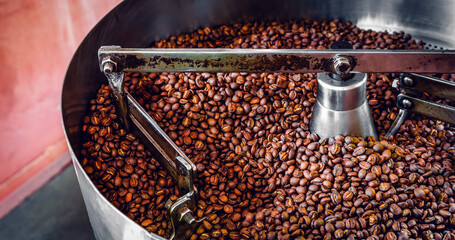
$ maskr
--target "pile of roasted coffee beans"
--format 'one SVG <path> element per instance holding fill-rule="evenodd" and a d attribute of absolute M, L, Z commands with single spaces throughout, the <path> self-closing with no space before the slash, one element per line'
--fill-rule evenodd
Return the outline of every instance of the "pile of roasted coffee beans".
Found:
<path fill-rule="evenodd" d="M 394 75 L 369 74 L 368 99 L 380 139 L 347 137 L 321 139 L 307 130 L 317 90 L 315 74 L 225 73 L 155 73 L 147 74 L 133 73 L 126 76 L 126 87 L 171 138 L 197 166 L 195 184 L 199 191 L 199 199 L 195 216 L 205 219 L 190 239 L 455 239 L 455 176 L 452 163 L 455 157 L 455 128 L 445 123 L 413 115 L 403 124 L 395 136 L 385 140 L 384 136 L 398 112 L 395 106 L 396 93 L 391 86 Z M 150 231 L 168 237 L 170 228 L 163 203 L 169 198 L 176 200 L 178 192 L 170 178 L 138 140 L 119 126 L 108 87 L 103 85 L 95 99 L 91 101 L 91 112 L 84 120 L 85 141 L 82 152 L 84 168 L 98 188 L 116 207 Z M 218 48 L 300 48 L 326 49 L 335 41 L 350 41 L 355 48 L 422 49 L 424 43 L 414 41 L 409 34 L 361 30 L 352 24 L 339 21 L 306 21 L 300 21 L 238 24 L 202 29 L 155 43 L 155 47 L 164 48 L 189 47 Z M 450 75 L 442 75 L 443 79 L 455 78 Z"/>

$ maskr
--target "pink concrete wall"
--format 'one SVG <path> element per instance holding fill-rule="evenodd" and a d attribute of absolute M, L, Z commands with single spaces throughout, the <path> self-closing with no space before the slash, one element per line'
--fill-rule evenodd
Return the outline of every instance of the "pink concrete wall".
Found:
<path fill-rule="evenodd" d="M 0 203 L 35 175 L 42 171 L 67 151 L 60 119 L 60 95 L 65 72 L 74 51 L 93 26 L 114 7 L 121 1 L 117 0 L 27 0 L 0 0 L 0 131 Z M 33 187 L 21 190 L 24 196 L 33 191 Z M 50 174 L 41 174 L 45 180 Z M 17 204 L 20 198 L 9 202 Z M 70 161 L 67 156 L 64 161 Z"/>

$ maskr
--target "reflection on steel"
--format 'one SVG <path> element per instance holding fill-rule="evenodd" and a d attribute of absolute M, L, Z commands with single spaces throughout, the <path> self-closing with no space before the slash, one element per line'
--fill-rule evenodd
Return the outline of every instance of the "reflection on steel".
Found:
<path fill-rule="evenodd" d="M 440 79 L 418 74 L 401 74 L 399 80 L 400 84 L 396 86 L 401 92 L 397 98 L 397 106 L 400 110 L 399 114 L 393 123 L 386 136 L 387 137 L 395 134 L 408 116 L 410 111 L 450 123 L 455 124 L 455 107 L 450 106 L 420 98 L 422 94 L 425 93 L 435 96 L 451 100 L 455 100 L 455 83 Z"/>
<path fill-rule="evenodd" d="M 152 72 L 273 72 L 296 73 L 321 72 L 337 72 L 334 67 L 335 59 L 340 55 L 349 60 L 351 70 L 359 72 L 401 72 L 424 73 L 450 73 L 455 72 L 455 51 L 442 50 L 438 51 L 421 50 L 417 51 L 407 50 L 359 50 L 341 49 L 319 50 L 283 49 L 183 49 L 123 48 L 112 46 L 102 46 L 98 52 L 100 66 L 105 58 L 112 58 L 117 64 L 117 71 Z"/>
<path fill-rule="evenodd" d="M 373 135 L 377 140 L 377 135 L 366 98 L 366 88 L 367 78 L 366 73 L 352 73 L 351 79 L 347 80 L 337 80 L 332 78 L 329 73 L 318 73 L 317 76 L 318 89 L 317 100 L 314 107 L 310 123 L 310 131 L 317 134 L 322 138 L 328 138 L 340 135 L 360 136 L 365 138 Z"/>

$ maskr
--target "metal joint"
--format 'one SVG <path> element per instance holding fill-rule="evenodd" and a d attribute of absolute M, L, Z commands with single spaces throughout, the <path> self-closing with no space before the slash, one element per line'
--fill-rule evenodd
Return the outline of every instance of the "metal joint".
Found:
<path fill-rule="evenodd" d="M 342 55 L 338 55 L 334 57 L 334 69 L 337 74 L 344 75 L 350 72 L 351 68 L 351 63 L 348 57 Z"/>
<path fill-rule="evenodd" d="M 107 56 L 102 59 L 100 66 L 101 69 L 100 70 L 105 74 L 109 74 L 116 71 L 117 69 L 117 64 L 111 56 Z"/>
<path fill-rule="evenodd" d="M 165 207 L 167 208 L 171 218 L 171 223 L 173 227 L 173 231 L 170 239 L 187 239 L 195 230 L 202 223 L 203 219 L 196 220 L 193 214 L 192 209 L 194 209 L 196 204 L 194 200 L 195 200 L 195 192 L 190 192 L 185 195 L 177 200 L 176 202 L 172 202 L 170 199 L 166 202 Z"/>

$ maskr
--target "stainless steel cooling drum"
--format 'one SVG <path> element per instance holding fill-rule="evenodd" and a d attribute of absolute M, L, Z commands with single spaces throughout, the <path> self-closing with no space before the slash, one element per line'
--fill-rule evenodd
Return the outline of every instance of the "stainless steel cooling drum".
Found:
<path fill-rule="evenodd" d="M 150 233 L 123 214 L 104 198 L 84 171 L 79 161 L 82 141 L 82 118 L 88 111 L 89 101 L 96 93 L 102 83 L 109 83 L 115 94 L 118 103 L 127 109 L 137 126 L 147 125 L 150 131 L 141 130 L 155 147 L 155 153 L 166 152 L 170 153 L 161 160 L 165 166 L 186 194 L 170 206 L 171 218 L 176 227 L 183 231 L 181 221 L 192 224 L 196 221 L 191 215 L 190 209 L 194 203 L 192 198 L 196 191 L 192 184 L 192 170 L 194 166 L 157 125 L 151 120 L 143 117 L 141 110 L 121 90 L 123 78 L 116 68 L 118 63 L 113 57 L 131 55 L 139 56 L 150 66 L 149 60 L 160 52 L 137 49 L 147 47 L 154 41 L 167 38 L 172 35 L 193 31 L 201 27 L 222 25 L 250 21 L 307 19 L 324 20 L 339 19 L 352 22 L 361 28 L 374 30 L 403 31 L 426 42 L 428 50 L 438 50 L 438 54 L 450 54 L 450 61 L 440 57 L 430 56 L 431 65 L 442 66 L 437 72 L 454 72 L 454 52 L 447 52 L 442 49 L 455 49 L 455 1 L 423 1 L 401 0 L 380 1 L 350 0 L 297 0 L 283 1 L 253 0 L 249 1 L 241 0 L 221 1 L 199 0 L 188 1 L 170 0 L 166 1 L 145 0 L 141 1 L 124 1 L 101 20 L 87 36 L 77 50 L 68 68 L 63 87 L 62 98 L 62 119 L 73 162 L 96 239 L 165 239 L 157 235 Z M 324 137 L 340 134 L 352 134 L 360 136 L 377 135 L 368 116 L 368 104 L 364 101 L 366 76 L 362 73 L 352 72 L 353 76 L 348 81 L 340 82 L 334 74 L 344 75 L 357 62 L 348 60 L 353 56 L 361 63 L 367 62 L 362 57 L 364 53 L 352 51 L 347 57 L 334 50 L 317 53 L 310 53 L 333 59 L 333 66 L 323 69 L 330 73 L 318 73 L 319 95 L 312 117 L 321 120 L 311 124 L 310 130 Z M 431 116 L 436 115 L 449 122 L 455 121 L 453 110 L 424 102 L 407 94 L 412 91 L 432 91 L 442 97 L 453 98 L 453 91 L 442 91 L 453 87 L 423 75 L 411 74 L 400 77 L 401 93 L 398 97 L 399 119 L 404 120 L 411 104 L 426 107 L 421 109 L 416 106 L 414 111 L 423 112 L 430 109 L 437 113 L 427 113 Z M 297 51 L 269 52 L 255 52 L 259 55 L 285 54 L 299 56 Z M 413 60 L 412 56 L 407 56 L 409 68 L 421 65 L 427 69 L 428 65 Z M 323 119 L 337 119 L 339 128 L 327 127 Z M 226 59 L 232 54 L 245 54 L 241 52 L 218 51 L 216 55 Z M 384 53 L 371 53 L 368 58 L 374 63 L 374 57 Z M 400 126 L 402 122 L 397 121 L 390 134 Z M 174 52 L 175 56 L 184 57 L 185 52 Z M 386 66 L 389 72 L 395 70 L 392 65 Z M 360 64 L 359 69 L 373 69 Z M 177 162 L 166 167 L 166 162 L 173 161 Z M 128 65 L 122 62 L 123 70 L 128 69 Z M 419 68 L 422 73 L 432 71 Z M 176 234 L 173 239 L 178 239 L 182 235 Z M 124 49 L 115 46 L 129 47 Z M 427 88 L 428 84 L 435 88 Z M 360 124 L 361 128 L 354 128 Z"/>

